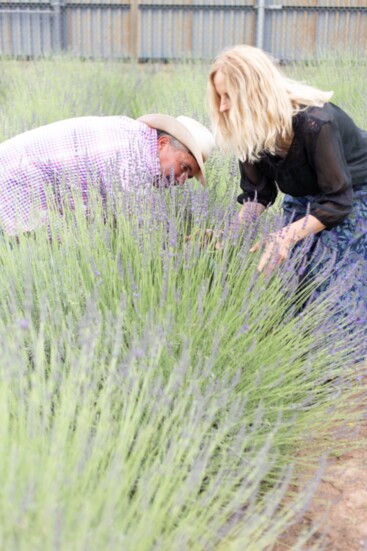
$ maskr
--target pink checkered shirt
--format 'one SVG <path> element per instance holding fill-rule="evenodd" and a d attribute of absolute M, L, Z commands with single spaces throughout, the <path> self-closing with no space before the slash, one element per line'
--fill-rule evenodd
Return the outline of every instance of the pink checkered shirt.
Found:
<path fill-rule="evenodd" d="M 144 124 L 124 116 L 110 116 L 106 117 L 90 116 L 60 121 L 25 132 L 0 144 L 0 228 L 9 235 L 16 235 L 20 233 L 30 231 L 47 222 L 47 207 L 51 193 L 54 204 L 59 205 L 65 204 L 65 196 L 72 195 L 73 190 L 79 190 L 87 204 L 88 190 L 90 186 L 98 187 L 103 197 L 125 190 L 132 190 L 152 184 L 160 174 L 156 131 Z"/>

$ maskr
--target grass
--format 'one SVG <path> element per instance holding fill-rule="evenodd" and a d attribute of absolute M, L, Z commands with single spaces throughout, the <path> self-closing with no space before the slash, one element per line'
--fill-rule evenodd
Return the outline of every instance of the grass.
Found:
<path fill-rule="evenodd" d="M 0 484 L 0 547 L 9 551 L 155 550 L 271 550 L 280 534 L 300 517 L 320 477 L 326 455 L 343 447 L 330 430 L 355 418 L 349 403 L 359 375 L 355 364 L 364 328 L 349 333 L 350 310 L 342 321 L 332 315 L 346 282 L 337 277 L 322 299 L 307 306 L 302 316 L 294 317 L 297 258 L 291 260 L 271 279 L 256 274 L 256 257 L 248 252 L 253 242 L 279 223 L 277 210 L 271 211 L 249 232 L 236 240 L 226 239 L 223 250 L 201 246 L 202 231 L 210 226 L 227 228 L 235 212 L 238 181 L 235 160 L 217 153 L 208 165 L 209 190 L 195 186 L 167 191 L 155 190 L 143 199 L 124 194 L 118 206 L 117 216 L 103 222 L 104 212 L 96 196 L 92 215 L 87 221 L 80 206 L 66 216 L 62 230 L 58 218 L 51 217 L 52 242 L 46 229 L 40 228 L 33 237 L 21 236 L 17 244 L 6 238 L 0 243 L 0 371 Z M 151 111 L 185 114 L 207 121 L 203 101 L 206 73 L 201 65 L 137 67 L 60 58 L 28 63 L 2 60 L 0 129 L 3 139 L 21 130 L 69 116 L 125 113 L 133 117 Z M 298 494 L 292 494 L 293 471 L 303 466 L 314 473 Z M 338 84 L 337 65 L 326 64 L 322 72 L 330 70 Z M 363 117 L 359 94 L 350 105 Z M 301 534 L 297 544 L 302 549 L 310 534 Z M 314 77 L 315 67 L 288 68 L 307 71 Z M 339 100 L 349 99 L 343 82 Z M 306 298 L 318 282 L 303 290 Z M 195 236 L 189 243 L 184 239 L 189 232 Z"/>

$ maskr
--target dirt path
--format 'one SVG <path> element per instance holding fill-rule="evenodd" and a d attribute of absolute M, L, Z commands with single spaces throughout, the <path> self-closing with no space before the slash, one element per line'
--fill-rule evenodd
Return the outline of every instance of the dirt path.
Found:
<path fill-rule="evenodd" d="M 312 526 L 317 527 L 313 537 L 302 549 L 306 551 L 317 549 L 329 551 L 367 551 L 367 421 L 365 416 L 356 436 L 360 445 L 360 449 L 355 449 L 335 459 L 325 472 L 318 487 L 310 507 L 300 524 L 292 528 L 281 540 L 281 544 L 276 547 L 276 551 L 288 551 L 294 549 L 301 549 L 295 543 L 299 534 L 303 529 Z M 364 407 L 367 414 L 367 407 L 365 403 Z"/>
<path fill-rule="evenodd" d="M 366 444 L 362 449 L 350 452 L 337 459 L 326 471 L 318 488 L 310 510 L 306 515 L 305 522 L 320 522 L 320 527 L 315 536 L 315 540 L 319 539 L 322 543 L 322 547 L 328 551 L 367 551 L 367 545 L 367 422 L 362 428 L 358 437 L 363 440 Z"/>

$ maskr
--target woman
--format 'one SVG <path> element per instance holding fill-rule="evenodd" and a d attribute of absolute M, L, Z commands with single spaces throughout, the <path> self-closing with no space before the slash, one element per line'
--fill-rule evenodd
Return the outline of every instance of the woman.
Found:
<path fill-rule="evenodd" d="M 313 249 L 322 250 L 324 258 L 333 257 L 340 263 L 348 252 L 348 263 L 356 261 L 363 266 L 357 282 L 359 299 L 364 301 L 367 288 L 367 133 L 359 129 L 349 116 L 330 101 L 332 94 L 286 78 L 271 58 L 260 49 L 245 45 L 238 45 L 221 53 L 214 62 L 211 69 L 208 88 L 211 119 L 217 141 L 223 150 L 234 151 L 239 159 L 242 192 L 238 199 L 242 206 L 239 212 L 239 223 L 250 221 L 254 211 L 258 214 L 274 202 L 279 189 L 285 194 L 284 203 L 285 225 L 280 231 L 273 233 L 267 241 L 258 266 L 259 271 L 270 272 L 288 257 L 292 246 L 310 236 L 314 236 Z M 258 242 L 251 250 L 256 252 L 260 246 Z"/>

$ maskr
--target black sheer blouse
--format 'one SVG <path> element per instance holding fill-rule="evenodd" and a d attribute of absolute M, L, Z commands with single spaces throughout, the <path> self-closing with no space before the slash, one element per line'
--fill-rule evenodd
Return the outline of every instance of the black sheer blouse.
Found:
<path fill-rule="evenodd" d="M 284 193 L 295 197 L 310 196 L 310 213 L 318 219 L 329 229 L 342 222 L 352 210 L 353 189 L 367 188 L 367 132 L 360 130 L 346 113 L 332 103 L 328 103 L 321 107 L 310 107 L 296 115 L 293 120 L 294 137 L 287 155 L 283 158 L 265 153 L 260 160 L 252 164 L 240 161 L 241 187 L 243 192 L 237 198 L 240 203 L 250 200 L 255 200 L 265 206 L 273 205 L 279 189 Z"/>

